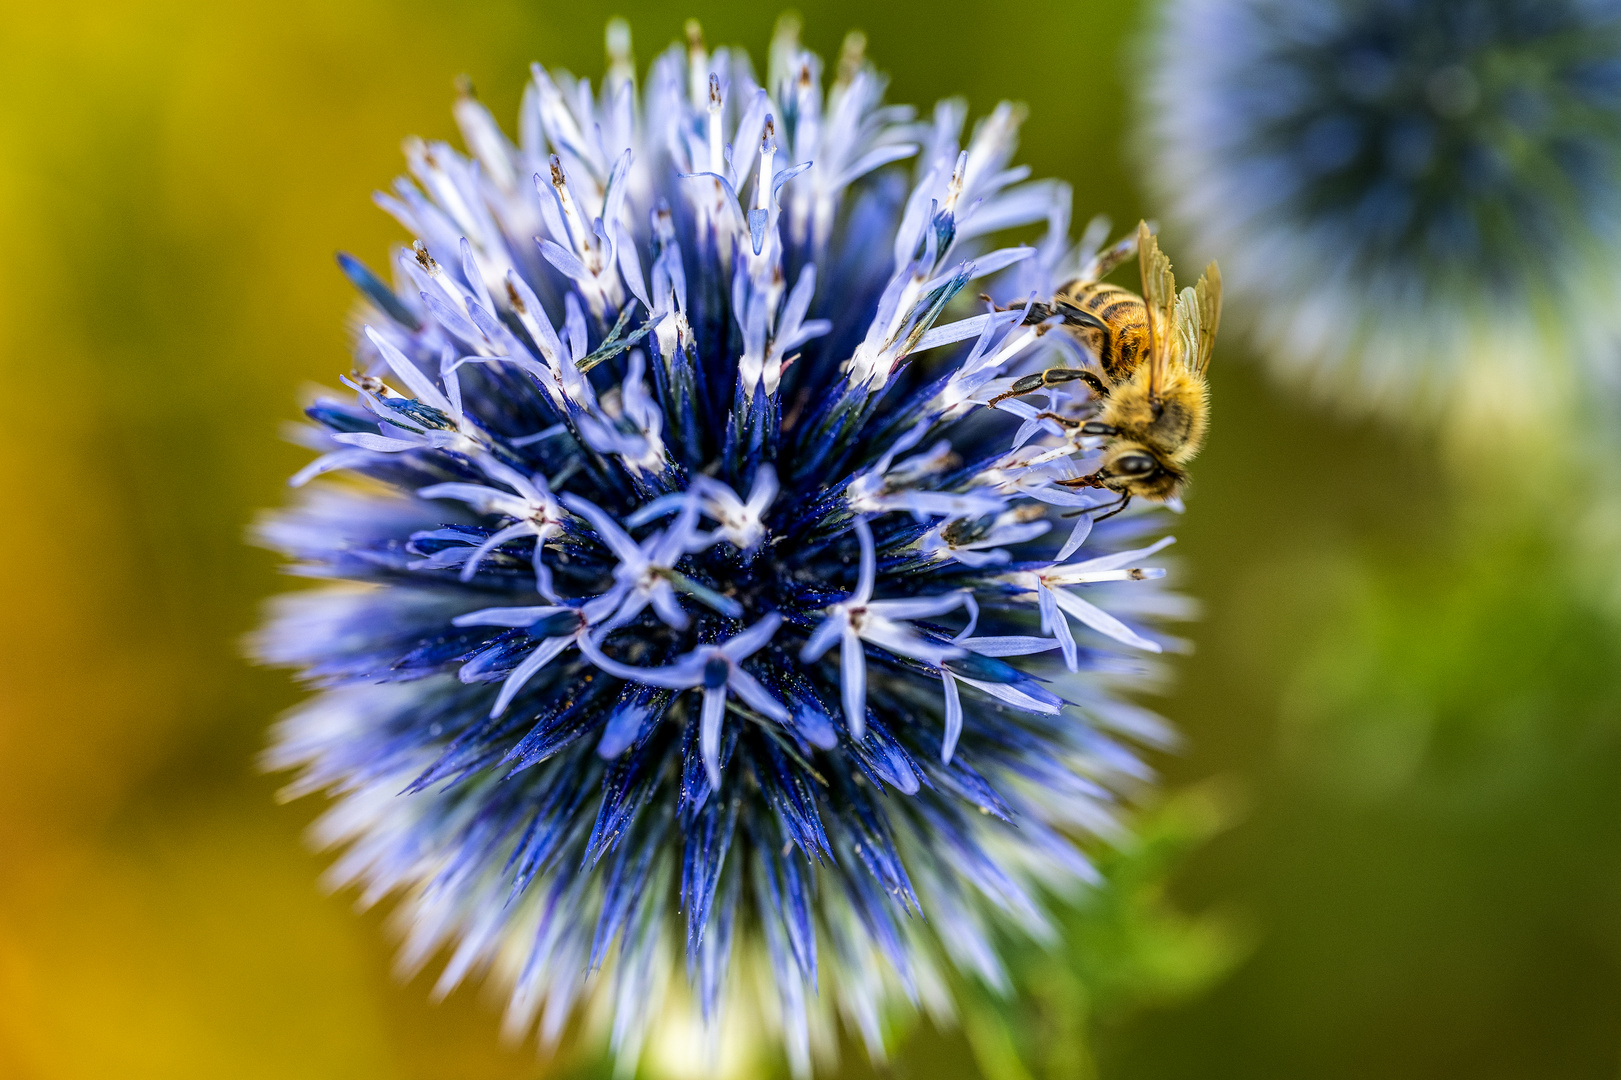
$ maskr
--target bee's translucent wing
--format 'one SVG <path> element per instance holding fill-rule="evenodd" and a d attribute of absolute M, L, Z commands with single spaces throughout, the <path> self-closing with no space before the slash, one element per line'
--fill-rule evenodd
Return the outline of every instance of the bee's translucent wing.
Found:
<path fill-rule="evenodd" d="M 1192 360 L 1196 357 L 1202 334 L 1202 309 L 1194 287 L 1185 287 L 1180 291 L 1175 306 L 1176 316 L 1174 361 L 1184 368 L 1191 368 Z"/>
<path fill-rule="evenodd" d="M 1193 360 L 1190 366 L 1194 372 L 1202 375 L 1208 366 L 1212 353 L 1221 315 L 1222 281 L 1217 262 L 1211 261 L 1195 287 L 1195 306 L 1198 312 L 1199 328 Z"/>
<path fill-rule="evenodd" d="M 1149 338 L 1150 391 L 1156 393 L 1167 383 L 1168 367 L 1176 350 L 1175 284 L 1168 258 L 1160 251 L 1156 237 L 1150 232 L 1146 222 L 1140 222 L 1137 243 L 1142 283 L 1142 293 L 1146 308 Z"/>

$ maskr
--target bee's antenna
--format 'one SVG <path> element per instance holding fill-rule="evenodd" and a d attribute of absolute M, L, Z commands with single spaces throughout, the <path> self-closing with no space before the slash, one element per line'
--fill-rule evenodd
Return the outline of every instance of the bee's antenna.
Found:
<path fill-rule="evenodd" d="M 1094 526 L 1098 523 L 1106 520 L 1124 511 L 1131 503 L 1133 496 L 1129 493 L 1125 493 L 1114 507 L 1107 512 L 1092 519 Z"/>

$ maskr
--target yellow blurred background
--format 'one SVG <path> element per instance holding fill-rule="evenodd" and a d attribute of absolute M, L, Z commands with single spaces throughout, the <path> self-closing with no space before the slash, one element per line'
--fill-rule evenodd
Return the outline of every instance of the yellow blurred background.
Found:
<path fill-rule="evenodd" d="M 315 803 L 279 807 L 254 762 L 269 718 L 297 698 L 287 676 L 248 667 L 239 646 L 263 598 L 284 587 L 271 556 L 241 541 L 254 511 L 277 504 L 306 453 L 278 439 L 304 385 L 348 369 L 344 323 L 353 295 L 331 260 L 340 247 L 377 264 L 400 232 L 367 198 L 399 171 L 402 136 L 452 137 L 452 79 L 467 73 L 499 119 L 513 117 L 531 59 L 597 76 L 606 18 L 628 17 L 643 64 L 696 15 L 711 38 L 763 52 L 777 8 L 636 3 L 110 2 L 9 3 L 0 22 L 0 368 L 8 391 L 0 552 L 0 1077 L 514 1077 L 595 1072 L 591 1059 L 539 1062 L 533 1049 L 498 1046 L 496 1009 L 472 990 L 431 1006 L 426 981 L 396 982 L 384 921 L 316 888 L 323 860 L 301 845 Z M 1558 523 L 1526 522 L 1505 496 L 1459 486 L 1424 441 L 1338 420 L 1266 384 L 1234 338 L 1217 358 L 1215 430 L 1178 544 L 1190 588 L 1208 609 L 1165 711 L 1188 735 L 1187 751 L 1159 762 L 1174 788 L 1215 778 L 1247 808 L 1235 828 L 1197 852 L 1170 885 L 1177 904 L 1222 914 L 1256 941 L 1248 960 L 1219 986 L 1115 1017 L 1096 1050 L 1103 1076 L 1601 1076 L 1621 1067 L 1621 663 L 1614 626 L 1557 556 Z M 1075 185 L 1077 217 L 1101 210 L 1126 223 L 1145 210 L 1130 160 L 1130 44 L 1146 17 L 1137 4 L 1048 0 L 1016 5 L 801 3 L 807 43 L 829 56 L 848 27 L 864 28 L 896 102 L 965 94 L 977 114 L 1005 97 L 1030 103 L 1021 160 Z M 959 1034 L 921 1032 L 894 1068 L 897 1076 L 975 1076 Z"/>

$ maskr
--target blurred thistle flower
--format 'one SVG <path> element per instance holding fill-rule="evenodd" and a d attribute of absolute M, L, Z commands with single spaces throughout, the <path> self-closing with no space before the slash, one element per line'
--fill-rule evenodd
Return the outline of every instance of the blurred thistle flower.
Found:
<path fill-rule="evenodd" d="M 1278 367 L 1343 400 L 1395 412 L 1436 412 L 1472 397 L 1501 414 L 1560 404 L 1595 378 L 1614 383 L 1614 350 L 1600 344 L 1615 328 L 1621 284 L 1621 4 L 1609 0 L 1169 0 L 1152 46 L 1144 92 L 1151 175 L 1173 218 L 1203 251 L 1221 258 L 1235 315 L 1247 320 Z"/>
<path fill-rule="evenodd" d="M 1092 512 L 1115 494 L 1056 486 L 1095 463 L 1097 445 L 1011 401 L 1019 432 L 979 406 L 1059 346 L 1018 309 L 944 318 L 952 299 L 977 278 L 1005 297 L 1050 293 L 1100 242 L 1068 243 L 1068 190 L 1011 165 L 1020 114 L 1003 104 L 958 145 L 966 108 L 948 100 L 927 121 L 882 100 L 884 85 L 852 35 L 824 93 L 822 63 L 782 24 L 763 86 L 741 52 L 707 49 L 698 31 L 657 58 L 640 93 L 624 24 L 613 23 L 601 87 L 535 67 L 513 145 L 468 90 L 454 109 L 472 157 L 439 143 L 407 142 L 411 175 L 377 198 L 418 240 L 396 254 L 397 286 L 340 257 L 365 299 L 348 399 L 317 400 L 300 437 L 322 453 L 293 482 L 346 472 L 363 483 L 321 483 L 260 526 L 260 540 L 296 559 L 295 572 L 343 584 L 282 598 L 255 645 L 263 660 L 298 667 L 322 691 L 278 724 L 267 764 L 300 772 L 288 793 L 328 792 L 336 802 L 314 829 L 321 845 L 344 849 L 329 877 L 373 902 L 396 895 L 406 972 L 447 953 L 438 993 L 482 972 L 508 990 L 507 1034 L 554 1040 L 588 999 L 611 1019 L 611 1047 L 631 1065 L 660 1028 L 718 1033 L 723 1012 L 744 1009 L 801 1073 L 833 1047 L 835 1011 L 876 1057 L 908 1002 L 948 1017 L 954 978 L 1007 988 L 997 940 L 1053 933 L 1044 905 L 1092 878 L 1081 840 L 1114 829 L 1112 805 L 1148 776 L 1129 745 L 1168 737 L 1158 719 L 1115 695 L 1151 674 L 1157 621 L 1184 613 L 1138 540 L 1157 517 L 1127 514 L 1090 529 Z M 1031 224 L 1047 229 L 1039 246 L 992 247 L 990 235 Z M 1037 546 L 1065 513 L 1062 549 Z"/>

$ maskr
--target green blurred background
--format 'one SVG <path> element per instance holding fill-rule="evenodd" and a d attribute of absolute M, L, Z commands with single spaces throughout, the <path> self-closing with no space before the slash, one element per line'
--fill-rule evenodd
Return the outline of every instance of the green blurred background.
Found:
<path fill-rule="evenodd" d="M 0 371 L 11 394 L 2 477 L 11 524 L 0 531 L 5 613 L 0 629 L 0 1077 L 513 1077 L 594 1074 L 599 1063 L 497 1045 L 497 1009 L 472 990 L 431 1006 L 427 980 L 395 982 L 384 920 L 316 889 L 322 863 L 299 840 L 317 805 L 279 806 L 253 762 L 269 718 L 296 698 L 286 676 L 247 667 L 237 643 L 280 580 L 271 556 L 241 543 L 250 515 L 284 499 L 284 478 L 308 456 L 277 439 L 303 384 L 347 370 L 344 318 L 353 298 L 330 257 L 341 246 L 377 264 L 399 231 L 366 197 L 399 171 L 402 135 L 451 137 L 452 78 L 466 72 L 499 118 L 513 118 L 530 59 L 596 76 L 606 18 L 629 17 L 643 63 L 697 15 L 712 41 L 745 44 L 761 58 L 777 8 L 736 5 L 348 2 L 13 3 L 0 8 L 0 327 Z M 963 1031 L 916 1031 L 891 1070 L 897 1076 L 1019 1075 L 1009 1054 L 1021 1038 L 1031 1075 L 1120 1077 L 1613 1077 L 1621 1067 L 1621 647 L 1605 586 L 1565 559 L 1564 532 L 1577 510 L 1494 481 L 1493 465 L 1386 428 L 1348 423 L 1264 380 L 1233 335 L 1216 359 L 1214 432 L 1178 535 L 1187 586 L 1207 607 L 1163 710 L 1187 733 L 1187 748 L 1158 762 L 1174 795 L 1145 819 L 1145 841 L 1111 858 L 1111 888 L 1079 914 L 1068 954 L 1026 964 L 1032 1004 L 968 1015 Z M 1146 211 L 1130 160 L 1130 54 L 1150 14 L 1136 3 L 1035 1 L 1018 5 L 801 3 L 807 43 L 829 56 L 848 27 L 864 28 L 895 100 L 923 103 L 960 91 L 980 113 L 1005 96 L 1031 105 L 1021 159 L 1075 185 L 1077 217 L 1101 210 L 1126 223 Z"/>

